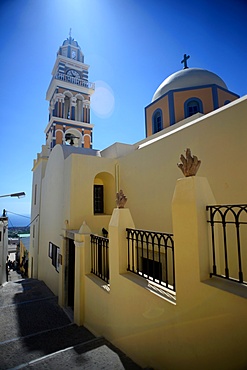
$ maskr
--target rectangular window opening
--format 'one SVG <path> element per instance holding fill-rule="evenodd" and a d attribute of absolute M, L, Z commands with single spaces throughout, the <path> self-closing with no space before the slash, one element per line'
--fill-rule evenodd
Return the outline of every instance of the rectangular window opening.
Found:
<path fill-rule="evenodd" d="M 146 258 L 142 257 L 142 273 L 150 277 L 153 277 L 153 279 L 162 280 L 162 265 L 160 262 L 156 261 Z"/>
<path fill-rule="evenodd" d="M 94 214 L 103 214 L 104 212 L 104 192 L 103 185 L 94 185 Z"/>
<path fill-rule="evenodd" d="M 36 205 L 37 197 L 37 184 L 35 184 L 34 195 L 34 205 Z"/>

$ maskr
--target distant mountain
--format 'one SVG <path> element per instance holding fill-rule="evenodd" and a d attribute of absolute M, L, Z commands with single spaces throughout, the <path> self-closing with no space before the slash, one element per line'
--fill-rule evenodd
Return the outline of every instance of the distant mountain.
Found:
<path fill-rule="evenodd" d="M 9 227 L 25 227 L 29 225 L 31 221 L 30 217 L 29 215 L 25 215 L 21 216 L 9 213 L 7 213 Z"/>

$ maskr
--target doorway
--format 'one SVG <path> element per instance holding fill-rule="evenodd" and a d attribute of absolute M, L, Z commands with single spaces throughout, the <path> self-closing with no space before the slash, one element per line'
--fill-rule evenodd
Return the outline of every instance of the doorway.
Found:
<path fill-rule="evenodd" d="M 68 306 L 74 309 L 74 295 L 75 277 L 75 249 L 74 240 L 70 239 L 68 239 L 68 285 Z"/>

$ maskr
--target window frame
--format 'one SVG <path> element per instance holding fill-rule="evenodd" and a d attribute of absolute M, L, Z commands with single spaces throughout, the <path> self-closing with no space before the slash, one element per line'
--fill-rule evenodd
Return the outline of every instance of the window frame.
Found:
<path fill-rule="evenodd" d="M 153 112 L 152 119 L 152 134 L 154 134 L 162 130 L 163 128 L 163 119 L 162 110 L 159 108 Z M 160 122 L 156 122 L 158 121 L 158 118 L 160 118 Z"/>
<path fill-rule="evenodd" d="M 184 103 L 184 114 L 185 118 L 191 117 L 192 116 L 197 113 L 203 113 L 203 106 L 202 102 L 199 98 L 195 97 L 194 97 L 187 99 Z M 190 105 L 194 102 L 195 102 L 198 109 L 197 112 L 195 112 L 191 114 L 189 114 L 189 108 L 193 105 Z"/>
<path fill-rule="evenodd" d="M 38 204 L 37 203 L 37 184 L 35 184 L 34 189 L 34 205 Z"/>
<path fill-rule="evenodd" d="M 94 204 L 94 214 L 104 214 L 104 185 L 94 184 L 94 198 L 93 196 Z M 96 190 L 97 191 L 100 189 L 101 194 L 99 196 L 99 193 L 96 194 Z M 96 195 L 98 197 L 99 199 L 96 199 Z"/>
<path fill-rule="evenodd" d="M 54 266 L 56 271 L 59 273 L 59 268 L 61 263 L 60 260 L 61 259 L 60 252 L 60 248 L 51 242 L 49 242 L 48 250 L 48 254 L 49 258 L 51 258 L 52 265 Z"/>

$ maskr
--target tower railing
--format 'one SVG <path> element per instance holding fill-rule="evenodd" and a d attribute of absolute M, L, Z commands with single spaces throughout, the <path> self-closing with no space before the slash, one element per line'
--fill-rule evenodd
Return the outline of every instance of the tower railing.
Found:
<path fill-rule="evenodd" d="M 90 82 L 85 80 L 76 78 L 77 77 L 68 76 L 63 73 L 58 72 L 55 76 L 54 78 L 59 80 L 71 83 L 84 87 L 95 90 L 95 83 Z"/>

